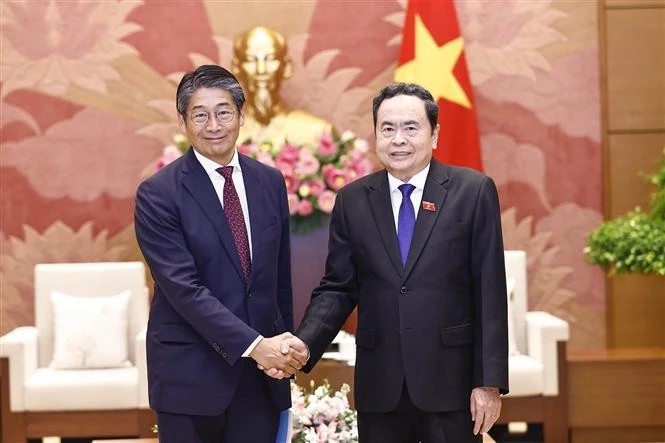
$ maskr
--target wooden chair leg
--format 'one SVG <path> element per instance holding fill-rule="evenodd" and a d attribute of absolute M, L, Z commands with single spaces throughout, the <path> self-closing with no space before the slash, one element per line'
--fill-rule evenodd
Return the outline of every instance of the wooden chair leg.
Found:
<path fill-rule="evenodd" d="M 565 342 L 557 342 L 558 378 L 559 391 L 557 396 L 553 397 L 545 397 L 544 412 L 545 417 L 543 421 L 544 443 L 567 443 L 570 441 L 568 412 L 568 386 L 567 369 L 566 346 Z"/>
<path fill-rule="evenodd" d="M 543 443 L 567 443 L 570 441 L 569 432 L 569 426 L 567 418 L 567 413 L 566 409 L 559 407 L 558 404 L 557 398 L 554 397 L 547 400 L 545 407 L 545 416 L 543 422 L 543 430 L 544 438 Z"/>
<path fill-rule="evenodd" d="M 8 443 L 25 443 L 27 438 L 26 433 L 23 413 L 15 413 L 10 410 L 9 388 L 10 384 L 9 373 L 9 359 L 5 357 L 0 359 L 0 441 Z"/>

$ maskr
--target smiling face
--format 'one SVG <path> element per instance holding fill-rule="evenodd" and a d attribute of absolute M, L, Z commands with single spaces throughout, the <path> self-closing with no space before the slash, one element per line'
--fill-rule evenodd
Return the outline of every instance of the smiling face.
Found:
<path fill-rule="evenodd" d="M 432 152 L 436 147 L 439 125 L 433 131 L 426 114 L 424 101 L 418 97 L 410 95 L 397 95 L 391 98 L 384 100 L 378 108 L 376 122 L 376 151 L 379 159 L 389 173 L 405 182 L 425 168 L 432 158 Z"/>
<path fill-rule="evenodd" d="M 229 92 L 220 88 L 201 88 L 194 92 L 189 101 L 186 115 L 179 117 L 181 129 L 185 132 L 187 137 L 194 149 L 202 155 L 225 167 L 232 159 L 239 132 L 239 128 L 244 122 L 243 116 L 236 107 Z M 221 111 L 234 112 L 233 118 L 229 122 L 221 123 L 216 116 L 218 114 L 223 115 Z M 202 125 L 195 124 L 191 117 L 201 113 L 209 115 L 206 123 Z"/>

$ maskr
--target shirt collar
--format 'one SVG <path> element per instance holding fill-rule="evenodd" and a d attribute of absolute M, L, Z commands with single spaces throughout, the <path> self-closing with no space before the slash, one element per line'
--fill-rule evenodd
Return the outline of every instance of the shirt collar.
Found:
<path fill-rule="evenodd" d="M 218 175 L 217 169 L 223 166 L 199 153 L 196 149 L 193 149 L 195 155 L 197 159 L 204 169 L 209 175 Z M 227 166 L 234 166 L 234 171 L 239 170 L 241 171 L 241 168 L 237 149 L 234 148 L 233 156 Z"/>
<path fill-rule="evenodd" d="M 430 163 L 427 163 L 426 167 L 422 170 L 414 175 L 407 183 L 414 185 L 416 189 L 423 190 L 425 185 L 426 180 L 430 167 Z M 391 193 L 398 189 L 400 185 L 406 183 L 401 180 L 388 173 L 389 189 Z"/>

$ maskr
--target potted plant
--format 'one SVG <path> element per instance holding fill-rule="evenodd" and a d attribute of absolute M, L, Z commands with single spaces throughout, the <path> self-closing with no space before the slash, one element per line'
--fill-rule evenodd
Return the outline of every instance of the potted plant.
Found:
<path fill-rule="evenodd" d="M 607 343 L 610 348 L 665 347 L 665 331 L 662 326 L 665 321 L 665 242 L 665 159 L 658 173 L 646 177 L 656 188 L 651 197 L 650 207 L 647 212 L 637 208 L 627 214 L 601 223 L 588 237 L 584 251 L 587 259 L 590 263 L 601 266 L 610 277 L 615 276 L 608 284 L 607 327 Z"/>

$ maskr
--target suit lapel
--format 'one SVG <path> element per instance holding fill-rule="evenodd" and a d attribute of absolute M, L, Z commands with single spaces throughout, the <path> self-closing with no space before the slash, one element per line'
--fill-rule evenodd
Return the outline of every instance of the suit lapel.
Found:
<path fill-rule="evenodd" d="M 404 271 L 402 266 L 393 214 L 389 192 L 387 173 L 385 171 L 376 175 L 374 179 L 368 186 L 368 198 L 373 215 L 384 246 L 393 265 L 398 274 L 402 275 Z"/>
<path fill-rule="evenodd" d="M 422 203 L 419 208 L 415 228 L 408 255 L 403 280 L 407 279 L 419 257 L 443 208 L 447 193 L 447 187 L 448 175 L 445 167 L 436 161 L 432 161 L 426 181 L 422 199 L 422 202 L 429 202 L 434 204 L 434 211 L 424 210 Z"/>
<path fill-rule="evenodd" d="M 185 176 L 183 179 L 183 184 L 190 194 L 200 207 L 213 226 L 222 244 L 232 261 L 239 275 L 244 279 L 239 257 L 232 234 L 222 207 L 218 197 L 206 172 L 194 155 L 192 147 L 190 148 L 186 155 L 185 163 L 183 169 Z"/>
<path fill-rule="evenodd" d="M 255 275 L 258 267 L 258 258 L 262 256 L 261 250 L 264 219 L 264 213 L 261 209 L 263 205 L 262 181 L 260 175 L 254 166 L 247 162 L 243 155 L 238 154 L 242 170 L 248 207 L 250 223 L 252 250 L 252 270 L 250 280 Z"/>

